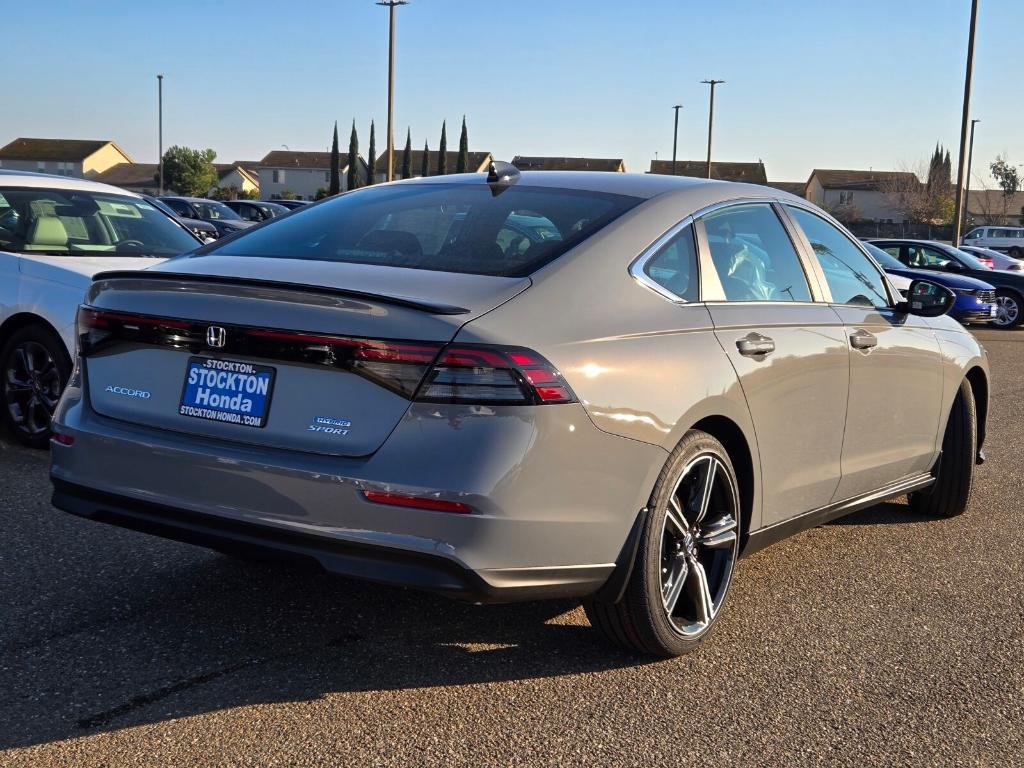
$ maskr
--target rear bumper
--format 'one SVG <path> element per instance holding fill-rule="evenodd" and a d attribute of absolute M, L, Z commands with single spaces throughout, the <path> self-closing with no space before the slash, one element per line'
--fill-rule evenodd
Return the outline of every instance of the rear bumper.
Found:
<path fill-rule="evenodd" d="M 584 596 L 598 591 L 613 573 L 639 509 L 643 507 L 666 456 L 661 448 L 603 433 L 591 424 L 581 406 L 490 409 L 429 405 L 413 407 L 378 452 L 362 459 L 326 456 L 237 444 L 130 424 L 95 414 L 75 386 L 67 391 L 54 421 L 57 429 L 75 439 L 72 446 L 54 445 L 50 454 L 55 506 L 72 514 L 217 549 L 250 548 L 315 562 L 328 571 L 375 581 L 427 589 L 470 600 L 492 602 Z M 362 495 L 363 490 L 379 490 L 458 501 L 471 507 L 472 514 L 425 511 L 371 503 Z"/>
<path fill-rule="evenodd" d="M 174 540 L 228 552 L 257 553 L 268 558 L 315 564 L 328 572 L 391 585 L 419 588 L 474 602 L 503 602 L 587 595 L 602 587 L 611 569 L 596 567 L 543 568 L 512 569 L 492 574 L 490 580 L 448 558 L 392 548 L 364 545 L 293 531 L 285 531 L 101 492 L 55 479 L 52 504 L 59 509 L 77 516 Z"/>

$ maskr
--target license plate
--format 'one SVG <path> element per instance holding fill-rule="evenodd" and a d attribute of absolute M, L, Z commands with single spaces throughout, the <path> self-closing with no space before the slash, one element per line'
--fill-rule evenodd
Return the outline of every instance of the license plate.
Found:
<path fill-rule="evenodd" d="M 199 357 L 193 357 L 189 359 L 179 411 L 180 415 L 258 428 L 265 427 L 271 399 L 275 375 L 275 368 L 243 362 Z"/>

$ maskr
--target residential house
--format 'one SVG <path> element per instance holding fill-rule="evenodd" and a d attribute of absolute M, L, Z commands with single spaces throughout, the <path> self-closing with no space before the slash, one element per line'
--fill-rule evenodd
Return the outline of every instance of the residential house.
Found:
<path fill-rule="evenodd" d="M 806 186 L 804 182 L 777 182 L 770 181 L 765 182 L 766 186 L 774 188 L 794 195 L 800 197 L 805 197 Z"/>
<path fill-rule="evenodd" d="M 993 224 L 1017 226 L 1024 226 L 1024 191 L 1007 196 L 1000 190 L 972 190 L 966 194 L 966 207 L 967 211 L 966 220 L 968 226 L 974 226 L 986 224 Z"/>
<path fill-rule="evenodd" d="M 258 176 L 262 199 L 276 199 L 293 195 L 295 199 L 306 200 L 315 199 L 319 190 L 330 188 L 330 176 L 331 153 L 282 150 L 275 150 L 267 154 L 259 163 Z M 341 158 L 341 191 L 347 191 L 347 153 L 342 153 Z M 368 169 L 365 161 L 360 155 L 358 172 L 360 180 L 365 183 Z"/>
<path fill-rule="evenodd" d="M 512 165 L 522 171 L 585 171 L 626 172 L 625 164 L 622 158 L 551 157 L 545 156 L 515 156 L 512 161 Z"/>
<path fill-rule="evenodd" d="M 158 195 L 158 185 L 157 178 L 159 169 L 157 163 L 143 163 L 121 162 L 96 176 L 94 180 L 141 194 Z"/>
<path fill-rule="evenodd" d="M 0 169 L 28 171 L 92 179 L 119 163 L 132 162 L 132 158 L 111 140 L 73 140 L 63 139 L 17 138 L 0 149 Z"/>
<path fill-rule="evenodd" d="M 218 174 L 217 188 L 229 190 L 236 190 L 241 193 L 248 193 L 253 192 L 260 193 L 260 186 L 258 174 L 251 173 L 248 169 L 237 163 L 230 164 L 214 164 Z"/>
<path fill-rule="evenodd" d="M 491 152 L 468 152 L 468 172 L 474 173 L 486 171 L 493 158 Z M 374 160 L 374 178 L 376 182 L 387 181 L 387 157 L 386 152 Z M 421 173 L 423 160 L 423 150 L 411 150 L 411 178 L 420 177 Z M 397 180 L 402 178 L 402 169 L 404 149 L 394 151 L 394 173 L 393 178 Z M 446 151 L 447 173 L 456 173 L 458 165 L 458 151 Z M 435 176 L 438 172 L 440 155 L 438 151 L 429 151 L 430 174 Z"/>
<path fill-rule="evenodd" d="M 141 194 L 157 195 L 158 191 L 157 177 L 159 170 L 157 163 L 136 163 L 126 162 L 117 164 L 95 177 L 96 181 L 108 184 Z M 241 192 L 260 191 L 258 179 L 244 168 L 235 164 L 214 164 L 218 174 L 218 184 L 206 193 L 212 195 L 217 188 L 228 189 L 233 188 Z M 174 192 L 165 186 L 165 192 Z"/>
<path fill-rule="evenodd" d="M 767 184 L 767 177 L 764 165 L 761 161 L 755 162 L 726 162 L 712 161 L 711 178 L 718 180 L 763 184 Z M 707 178 L 707 160 L 676 160 L 674 175 L 690 177 Z M 673 175 L 671 160 L 652 160 L 650 166 L 650 173 L 654 174 Z"/>
<path fill-rule="evenodd" d="M 897 223 L 905 221 L 906 217 L 894 202 L 892 190 L 901 185 L 921 184 L 916 174 L 908 172 L 813 169 L 807 182 L 805 196 L 809 201 L 831 212 L 845 221 L 871 221 L 883 223 Z"/>

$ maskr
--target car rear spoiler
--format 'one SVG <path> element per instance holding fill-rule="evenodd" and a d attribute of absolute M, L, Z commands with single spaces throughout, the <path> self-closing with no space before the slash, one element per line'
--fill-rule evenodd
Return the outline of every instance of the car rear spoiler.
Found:
<path fill-rule="evenodd" d="M 388 295 L 356 290 L 250 278 L 160 271 L 117 270 L 97 273 L 92 281 L 129 279 L 186 281 L 196 283 L 251 286 L 256 287 L 289 290 L 374 301 L 405 307 L 436 315 L 458 315 L 470 313 L 471 309 L 413 297 Z"/>

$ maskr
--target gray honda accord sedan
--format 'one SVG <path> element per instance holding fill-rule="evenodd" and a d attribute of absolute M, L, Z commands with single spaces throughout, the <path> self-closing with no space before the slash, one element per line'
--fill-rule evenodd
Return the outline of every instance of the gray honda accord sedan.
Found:
<path fill-rule="evenodd" d="M 330 572 L 437 591 L 474 601 L 582 597 L 590 619 L 611 641 L 644 653 L 671 657 L 702 642 L 720 614 L 740 557 L 803 529 L 892 497 L 909 495 L 911 510 L 939 518 L 964 512 L 984 439 L 990 380 L 985 353 L 966 330 L 944 314 L 954 298 L 944 287 L 916 280 L 904 300 L 855 238 L 813 204 L 768 187 L 653 175 L 523 172 L 496 162 L 487 173 L 406 180 L 344 194 L 143 272 L 109 272 L 97 276 L 78 315 L 78 363 L 55 416 L 52 467 L 55 506 L 77 515 L 235 553 L 270 553 L 312 561 Z"/>

